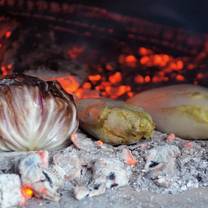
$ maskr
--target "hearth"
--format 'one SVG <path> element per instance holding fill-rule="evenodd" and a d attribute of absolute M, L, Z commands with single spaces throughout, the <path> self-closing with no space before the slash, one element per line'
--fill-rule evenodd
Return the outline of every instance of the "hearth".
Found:
<path fill-rule="evenodd" d="M 65 91 L 74 95 L 75 103 L 84 98 L 107 98 L 124 101 L 145 90 L 171 85 L 184 84 L 190 84 L 208 87 L 207 59 L 208 55 L 208 39 L 204 14 L 198 17 L 191 27 L 188 21 L 193 20 L 189 12 L 189 2 L 184 8 L 184 4 L 159 1 L 157 6 L 152 0 L 147 7 L 145 1 L 137 2 L 118 1 L 113 3 L 107 0 L 102 2 L 27 0 L 1 0 L 0 5 L 0 65 L 2 78 L 12 74 L 24 74 L 34 76 L 46 81 L 58 81 Z M 182 139 L 172 132 L 162 132 L 155 130 L 150 139 L 143 139 L 136 143 L 130 144 L 123 143 L 119 145 L 104 143 L 105 139 L 91 134 L 85 128 L 80 128 L 77 133 L 71 134 L 71 143 L 62 149 L 54 150 L 37 150 L 30 152 L 0 152 L 0 207 L 20 206 L 33 207 L 38 204 L 47 207 L 53 206 L 68 207 L 70 203 L 78 207 L 89 207 L 94 206 L 105 207 L 104 202 L 109 207 L 114 207 L 113 202 L 119 207 L 162 207 L 177 207 L 168 203 L 170 194 L 174 203 L 179 199 L 180 203 L 179 207 L 196 206 L 196 202 L 192 199 L 188 202 L 185 198 L 200 198 L 202 203 L 197 206 L 205 208 L 208 182 L 207 178 L 208 156 L 207 141 Z M 184 18 L 177 14 L 181 8 L 184 13 Z M 190 10 L 193 9 L 194 1 L 190 2 Z M 138 196 L 142 197 L 139 206 L 137 200 Z M 179 193 L 188 195 L 180 199 Z M 146 193 L 152 200 L 145 200 Z M 198 26 L 197 21 L 201 21 L 202 27 Z M 198 8 L 203 10 L 202 5 Z"/>

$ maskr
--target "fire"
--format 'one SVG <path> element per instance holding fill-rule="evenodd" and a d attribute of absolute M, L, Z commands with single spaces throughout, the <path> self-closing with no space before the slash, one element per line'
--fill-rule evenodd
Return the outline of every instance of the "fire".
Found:
<path fill-rule="evenodd" d="M 176 77 L 177 80 L 180 81 L 184 81 L 185 79 L 183 75 L 178 74 Z"/>
<path fill-rule="evenodd" d="M 109 81 L 113 84 L 115 84 L 121 81 L 122 79 L 122 74 L 119 72 L 117 72 L 109 76 Z"/>
<path fill-rule="evenodd" d="M 79 83 L 76 77 L 72 76 L 67 76 L 56 79 L 61 83 L 62 86 L 67 92 L 75 94 L 79 98 L 87 98 L 89 97 L 96 98 L 100 96 L 109 97 L 113 99 L 117 99 L 121 97 L 129 97 L 133 96 L 135 92 L 132 86 L 136 86 L 145 85 L 151 83 L 159 83 L 166 82 L 174 78 L 176 81 L 181 82 L 185 80 L 184 76 L 181 72 L 185 66 L 184 59 L 176 58 L 170 55 L 162 53 L 156 53 L 152 50 L 147 48 L 142 47 L 138 49 L 138 54 L 119 55 L 117 64 L 113 63 L 106 63 L 104 68 L 100 65 L 94 65 L 92 69 L 94 73 L 90 74 L 87 78 L 83 83 Z M 133 80 L 128 83 L 129 84 L 124 84 L 132 74 L 128 69 L 135 69 L 139 66 L 139 73 L 133 73 L 134 75 Z M 157 68 L 153 75 L 153 73 L 147 69 Z M 198 74 L 198 80 L 200 77 Z"/>
<path fill-rule="evenodd" d="M 138 53 L 142 56 L 144 56 L 152 54 L 154 52 L 150 49 L 148 49 L 144 47 L 140 47 L 138 50 Z"/>
<path fill-rule="evenodd" d="M 89 63 L 87 53 L 86 47 L 81 45 L 73 45 L 66 52 L 70 60 L 78 59 L 83 61 L 81 62 L 88 67 L 90 72 L 84 81 L 81 82 L 77 76 L 69 74 L 65 76 L 52 78 L 53 80 L 57 80 L 67 92 L 73 94 L 79 98 L 97 98 L 101 96 L 116 99 L 126 99 L 133 96 L 136 93 L 153 85 L 175 83 L 183 82 L 188 80 L 186 76 L 189 72 L 195 75 L 192 83 L 196 84 L 201 82 L 208 77 L 204 71 L 197 71 L 197 60 L 200 61 L 206 58 L 206 51 L 200 53 L 196 59 L 192 61 L 186 57 L 173 56 L 171 54 L 159 52 L 149 48 L 139 47 L 136 49 L 132 49 L 128 48 L 121 51 L 112 59 L 108 59 L 106 53 L 106 57 L 101 57 L 100 62 L 93 63 Z M 1 64 L 1 71 L 3 76 L 10 74 L 13 69 L 13 64 Z M 12 32 L 8 30 L 3 35 L 7 38 L 11 37 Z M 4 46 L 1 42 L 0 53 Z M 80 58 L 85 57 L 84 61 Z"/>
<path fill-rule="evenodd" d="M 89 80 L 93 82 L 97 82 L 97 81 L 101 80 L 101 75 L 99 74 L 95 74 L 97 75 L 90 75 L 88 78 Z"/>
<path fill-rule="evenodd" d="M 83 83 L 79 83 L 76 78 L 71 76 L 62 78 L 58 80 L 62 85 L 67 92 L 71 92 L 75 94 L 79 98 L 97 97 L 101 96 L 108 97 L 114 99 L 123 98 L 127 98 L 133 96 L 136 92 L 137 87 L 142 87 L 152 83 L 154 84 L 163 83 L 173 80 L 176 82 L 182 82 L 186 80 L 186 78 L 183 73 L 185 68 L 192 70 L 195 68 L 195 65 L 187 62 L 187 59 L 182 57 L 175 57 L 169 54 L 161 53 L 157 53 L 153 50 L 145 47 L 141 47 L 137 49 L 137 53 L 131 53 L 124 55 L 125 54 L 118 55 L 117 62 L 106 62 L 104 66 L 99 64 L 95 64 L 90 66 L 93 73 L 90 73 L 87 78 Z M 200 80 L 204 78 L 204 74 L 198 73 L 196 76 L 196 80 Z M 132 71 L 129 69 L 134 69 Z"/>
<path fill-rule="evenodd" d="M 71 76 L 67 76 L 54 78 L 53 79 L 57 80 L 62 86 L 65 90 L 66 92 L 71 93 L 75 93 L 79 88 L 80 84 L 78 80 L 75 76 L 69 75 Z"/>
<path fill-rule="evenodd" d="M 131 68 L 135 68 L 137 65 L 137 59 L 135 55 L 131 54 L 129 55 L 123 55 L 119 56 L 118 60 L 120 64 L 122 64 Z"/>

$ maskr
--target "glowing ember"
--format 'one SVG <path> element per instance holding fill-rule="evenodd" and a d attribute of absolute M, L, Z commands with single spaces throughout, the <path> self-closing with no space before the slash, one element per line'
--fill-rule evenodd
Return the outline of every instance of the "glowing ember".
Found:
<path fill-rule="evenodd" d="M 98 65 L 91 66 L 91 71 L 95 72 L 89 75 L 87 79 L 83 83 L 79 83 L 76 77 L 70 76 L 57 79 L 61 84 L 67 92 L 74 93 L 77 97 L 82 98 L 93 97 L 93 98 L 101 96 L 108 97 L 115 99 L 122 97 L 131 97 L 136 91 L 138 86 L 143 86 L 152 83 L 164 83 L 173 80 L 176 82 L 182 82 L 186 80 L 185 76 L 182 73 L 187 64 L 187 59 L 183 58 L 176 58 L 168 54 L 161 53 L 156 53 L 152 50 L 141 46 L 138 50 L 138 54 L 120 55 L 118 57 L 118 63 L 106 63 L 104 69 L 102 66 Z M 199 80 L 204 78 L 204 74 L 199 73 L 196 75 L 196 79 Z M 190 66 L 195 67 L 194 64 L 189 64 L 189 69 Z M 134 71 L 132 72 L 128 69 L 132 69 L 133 67 Z"/>
<path fill-rule="evenodd" d="M 114 62 L 108 63 L 107 58 L 103 66 L 102 64 L 94 64 L 89 66 L 91 72 L 88 77 L 83 83 L 79 83 L 76 77 L 70 76 L 57 79 L 62 85 L 67 92 L 71 92 L 75 94 L 79 98 L 97 97 L 101 96 L 108 97 L 115 99 L 121 98 L 124 99 L 131 97 L 146 86 L 154 84 L 174 83 L 186 81 L 186 77 L 184 73 L 188 70 L 193 70 L 197 67 L 195 63 L 190 63 L 190 60 L 185 57 L 174 57 L 173 55 L 162 53 L 158 53 L 151 49 L 143 47 L 139 47 L 135 53 L 124 54 L 118 55 Z M 200 72 L 196 74 L 193 83 L 204 79 L 205 74 Z"/>
<path fill-rule="evenodd" d="M 186 82 L 197 84 L 205 83 L 205 79 L 208 78 L 208 75 L 204 69 L 206 66 L 206 61 L 204 65 L 203 63 L 208 55 L 207 43 L 205 42 L 201 52 L 194 58 L 187 56 L 178 54 L 177 56 L 174 54 L 151 48 L 135 46 L 128 44 L 121 46 L 119 50 L 108 54 L 105 50 L 101 50 L 91 45 L 92 49 L 86 47 L 86 44 L 76 43 L 71 44 L 67 50 L 64 49 L 64 54 L 67 60 L 81 64 L 89 69 L 89 73 L 87 77 L 81 81 L 79 77 L 70 71 L 69 75 L 53 78 L 53 80 L 57 80 L 68 93 L 72 93 L 79 98 L 87 98 L 108 97 L 114 99 L 126 99 L 143 90 L 149 88 L 156 86 Z M 4 41 L 0 42 L 0 54 L 4 55 L 5 45 L 5 41 L 10 38 L 13 33 L 13 29 L 7 28 L 3 30 L 2 36 Z M 3 62 L 1 66 L 1 74 L 4 76 L 10 74 L 15 66 L 11 60 L 7 62 Z"/>
<path fill-rule="evenodd" d="M 120 72 L 116 72 L 116 73 L 109 76 L 109 81 L 113 84 L 115 84 L 121 81 L 122 80 L 122 76 Z"/>
<path fill-rule="evenodd" d="M 91 75 L 88 77 L 90 81 L 95 82 L 99 81 L 100 79 L 101 81 L 101 75 L 99 74 L 95 74 L 97 75 Z"/>
<path fill-rule="evenodd" d="M 30 187 L 26 186 L 23 186 L 21 189 L 22 194 L 25 199 L 29 199 L 33 197 L 33 191 Z"/>
<path fill-rule="evenodd" d="M 53 78 L 53 79 L 57 80 L 62 86 L 65 90 L 66 92 L 71 93 L 75 93 L 79 88 L 80 84 L 76 77 L 74 76 L 70 76 L 72 75 L 68 76 Z"/>

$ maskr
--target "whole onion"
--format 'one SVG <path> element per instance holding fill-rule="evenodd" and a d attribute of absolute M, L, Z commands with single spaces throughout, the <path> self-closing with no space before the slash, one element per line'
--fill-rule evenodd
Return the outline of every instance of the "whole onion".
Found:
<path fill-rule="evenodd" d="M 73 97 L 65 92 L 58 83 L 53 81 L 45 82 L 34 77 L 23 75 L 11 75 L 0 80 L 0 151 L 26 151 L 44 149 L 56 149 L 65 145 L 69 140 L 70 135 L 77 129 L 78 125 L 77 115 Z"/>

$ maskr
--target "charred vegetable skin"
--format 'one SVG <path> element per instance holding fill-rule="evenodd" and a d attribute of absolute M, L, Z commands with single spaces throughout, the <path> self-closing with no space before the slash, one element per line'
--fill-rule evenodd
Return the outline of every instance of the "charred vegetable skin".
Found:
<path fill-rule="evenodd" d="M 84 99 L 79 101 L 78 106 L 78 114 L 80 125 L 84 130 L 98 139 L 103 141 L 114 145 L 125 144 L 130 144 L 138 142 L 142 138 L 151 138 L 154 128 L 154 124 L 151 118 L 148 113 L 144 112 L 143 109 L 126 104 L 120 101 L 115 101 L 108 99 Z"/>
<path fill-rule="evenodd" d="M 77 129 L 78 125 L 77 115 L 73 97 L 65 92 L 58 83 L 53 81 L 47 82 L 41 80 L 34 77 L 23 75 L 19 75 L 15 74 L 15 75 L 6 76 L 5 78 L 0 80 L 0 151 L 25 151 L 43 149 L 55 149 L 65 145 L 69 140 L 70 135 Z"/>

